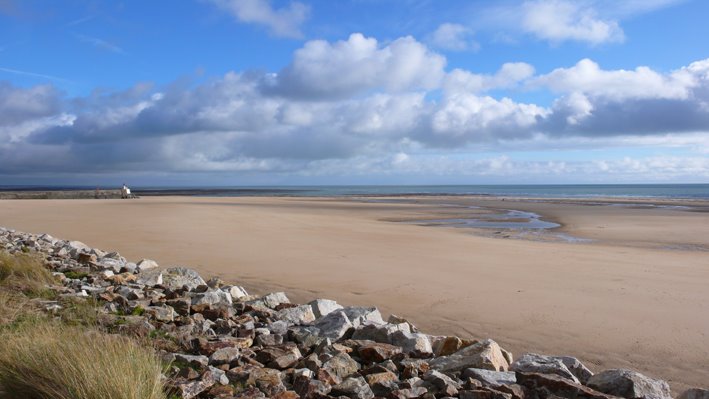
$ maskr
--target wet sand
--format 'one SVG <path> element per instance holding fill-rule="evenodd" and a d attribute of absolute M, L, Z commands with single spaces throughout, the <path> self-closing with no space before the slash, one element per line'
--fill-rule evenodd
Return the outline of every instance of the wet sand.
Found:
<path fill-rule="evenodd" d="M 84 200 L 0 201 L 0 225 L 30 232 L 47 232 L 64 239 L 75 239 L 106 250 L 117 250 L 130 259 L 153 258 L 163 265 L 189 265 L 204 273 L 239 283 L 256 292 L 286 290 L 294 301 L 305 301 L 317 297 L 333 298 L 344 304 L 378 305 L 384 312 L 406 317 L 427 332 L 479 338 L 492 337 L 517 355 L 526 352 L 575 355 L 596 371 L 607 368 L 626 367 L 669 380 L 676 395 L 688 386 L 706 386 L 709 376 L 709 216 L 706 203 L 692 202 L 695 210 L 649 207 L 645 204 L 587 205 L 574 201 L 523 202 L 488 198 L 417 198 L 399 203 L 308 198 L 241 198 L 145 197 L 139 200 Z M 480 212 L 460 205 L 522 210 L 540 214 L 543 219 L 563 225 L 554 231 L 593 241 L 586 243 L 573 243 L 496 237 L 495 231 L 417 225 L 400 221 L 424 220 Z M 442 202 L 458 206 L 441 207 Z M 663 205 L 687 205 L 671 202 Z"/>

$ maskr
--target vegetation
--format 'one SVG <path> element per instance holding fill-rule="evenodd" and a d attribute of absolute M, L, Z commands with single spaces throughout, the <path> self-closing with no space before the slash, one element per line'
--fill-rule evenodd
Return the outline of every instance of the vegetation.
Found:
<path fill-rule="evenodd" d="M 0 399 L 38 398 L 80 399 L 99 398 L 138 399 L 165 399 L 161 377 L 162 365 L 153 348 L 142 341 L 101 331 L 98 308 L 99 304 L 92 299 L 78 298 L 60 298 L 57 303 L 62 307 L 51 316 L 42 310 L 41 299 L 54 298 L 54 291 L 48 287 L 56 281 L 40 258 L 26 254 L 10 254 L 0 251 Z M 132 312 L 142 314 L 145 310 L 141 308 Z"/>
<path fill-rule="evenodd" d="M 35 323 L 25 323 L 18 329 L 0 334 L 0 385 L 4 391 L 0 396 L 7 399 L 32 398 L 83 399 L 96 398 L 139 399 L 165 399 L 161 380 L 162 365 L 153 351 L 126 337 L 103 333 L 96 330 L 49 321 Z"/>
<path fill-rule="evenodd" d="M 47 286 L 53 284 L 55 280 L 51 273 L 43 264 L 42 260 L 36 256 L 25 254 L 19 254 L 11 255 L 4 252 L 0 252 L 0 287 L 6 290 L 17 291 L 31 297 L 42 297 L 47 298 L 52 296 L 52 291 L 47 289 Z"/>

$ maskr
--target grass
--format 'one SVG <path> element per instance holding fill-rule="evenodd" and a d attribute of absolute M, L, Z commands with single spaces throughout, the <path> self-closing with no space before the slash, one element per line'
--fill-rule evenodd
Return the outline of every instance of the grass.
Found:
<path fill-rule="evenodd" d="M 142 346 L 130 338 L 103 333 L 92 329 L 46 321 L 35 323 L 27 323 L 17 329 L 0 333 L 0 398 L 7 399 L 32 398 L 83 399 L 105 398 L 126 399 L 165 399 L 161 378 L 162 367 L 159 359 L 151 349 Z"/>
<path fill-rule="evenodd" d="M 67 271 L 63 273 L 67 278 L 72 279 L 78 279 L 80 280 L 88 276 L 89 274 L 85 272 Z"/>
<path fill-rule="evenodd" d="M 0 252 L 0 286 L 15 291 L 19 291 L 28 296 L 47 298 L 52 296 L 51 291 L 46 287 L 56 282 L 50 271 L 44 265 L 41 259 L 36 256 L 25 254 L 16 254 L 12 255 L 5 252 Z"/>
<path fill-rule="evenodd" d="M 144 342 L 128 337 L 100 331 L 102 323 L 98 309 L 99 303 L 92 299 L 74 298 L 58 299 L 62 309 L 52 315 L 43 312 L 39 301 L 33 298 L 47 299 L 56 297 L 55 291 L 50 288 L 56 282 L 40 257 L 23 253 L 11 254 L 0 252 L 0 399 L 17 399 L 21 398 L 38 399 L 84 399 L 105 398 L 128 399 L 165 399 L 161 374 L 163 367 L 154 349 Z M 78 274 L 69 277 L 86 277 Z"/>

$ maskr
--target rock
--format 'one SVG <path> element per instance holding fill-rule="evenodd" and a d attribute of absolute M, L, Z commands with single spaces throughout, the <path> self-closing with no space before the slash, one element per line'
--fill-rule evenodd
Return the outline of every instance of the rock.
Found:
<path fill-rule="evenodd" d="M 588 380 L 593 374 L 584 364 L 580 362 L 577 358 L 569 356 L 554 356 L 554 358 L 562 361 L 562 362 L 567 368 L 582 384 L 586 384 Z"/>
<path fill-rule="evenodd" d="M 311 306 L 309 305 L 301 305 L 291 308 L 283 309 L 277 312 L 277 317 L 281 320 L 288 322 L 289 324 L 300 325 L 306 324 L 314 321 L 316 317 Z"/>
<path fill-rule="evenodd" d="M 233 299 L 238 299 L 249 296 L 248 295 L 248 294 L 244 288 L 239 286 L 226 286 L 221 289 L 229 293 Z"/>
<path fill-rule="evenodd" d="M 433 353 L 429 338 L 426 334 L 418 333 L 409 333 L 402 331 L 397 331 L 390 335 L 391 344 L 401 347 L 404 352 L 414 356 L 425 357 Z"/>
<path fill-rule="evenodd" d="M 217 306 L 221 305 L 230 306 L 232 305 L 232 297 L 228 292 L 220 290 L 214 290 L 201 293 L 197 294 L 192 297 L 191 305 L 202 305 Z"/>
<path fill-rule="evenodd" d="M 277 292 L 275 293 L 271 293 L 262 297 L 260 300 L 266 307 L 273 309 L 280 304 L 285 303 L 290 303 L 290 301 L 284 292 Z"/>
<path fill-rule="evenodd" d="M 496 371 L 474 368 L 466 368 L 461 375 L 463 379 L 472 378 L 483 383 L 484 386 L 490 386 L 495 387 L 501 385 L 514 384 L 516 381 L 515 372 L 509 371 Z"/>
<path fill-rule="evenodd" d="M 344 307 L 343 310 L 354 327 L 358 327 L 360 325 L 365 323 L 372 324 L 385 324 L 379 311 L 376 307 Z"/>
<path fill-rule="evenodd" d="M 229 380 L 227 376 L 226 377 L 226 372 L 210 365 L 208 368 L 211 372 L 216 382 L 222 385 L 227 385 L 229 384 Z"/>
<path fill-rule="evenodd" d="M 184 267 L 172 267 L 162 271 L 162 278 L 163 280 L 162 285 L 172 290 L 180 289 L 185 285 L 190 291 L 201 285 L 206 285 L 205 281 L 202 278 L 199 273 L 192 269 Z"/>
<path fill-rule="evenodd" d="M 249 372 L 249 376 L 247 381 L 247 385 L 254 385 L 260 389 L 267 397 L 271 397 L 279 393 L 286 391 L 286 389 L 281 379 L 281 375 L 278 370 L 267 368 L 254 368 Z"/>
<path fill-rule="evenodd" d="M 450 371 L 458 371 L 467 368 L 479 368 L 497 371 L 507 371 L 509 366 L 498 344 L 490 338 L 483 341 L 462 349 L 452 355 L 435 358 L 430 361 L 430 368 L 445 372 Z"/>
<path fill-rule="evenodd" d="M 398 331 L 401 331 L 407 333 L 411 333 L 409 325 L 405 323 L 395 324 L 391 324 L 387 323 L 382 325 L 372 324 L 365 324 L 358 327 L 354 332 L 352 336 L 353 339 L 362 340 L 370 340 L 382 343 L 392 343 L 391 335 Z"/>
<path fill-rule="evenodd" d="M 562 361 L 557 358 L 549 356 L 530 353 L 526 353 L 510 365 L 510 371 L 531 372 L 545 374 L 555 374 L 568 379 L 576 383 L 580 382 L 576 377 L 565 365 Z"/>
<path fill-rule="evenodd" d="M 345 336 L 345 335 L 353 326 L 346 314 L 341 310 L 331 312 L 327 315 L 316 320 L 313 326 L 319 330 L 319 336 L 329 338 L 334 340 L 338 340 Z"/>
<path fill-rule="evenodd" d="M 142 272 L 143 271 L 150 269 L 158 268 L 159 266 L 157 262 L 153 260 L 147 259 L 143 259 L 139 261 L 138 261 L 136 265 L 138 270 Z"/>
<path fill-rule="evenodd" d="M 610 369 L 597 374 L 588 379 L 587 386 L 601 392 L 630 399 L 671 399 L 670 390 L 669 386 L 666 381 L 653 379 L 634 371 L 623 369 Z"/>
<path fill-rule="evenodd" d="M 410 331 L 408 332 L 419 332 L 417 328 L 410 322 L 407 319 L 391 314 L 387 320 L 387 323 L 392 324 L 401 324 L 403 323 L 408 325 Z"/>
<path fill-rule="evenodd" d="M 370 399 L 374 398 L 374 394 L 364 378 L 360 377 L 351 377 L 346 379 L 342 382 L 332 387 L 331 395 L 339 395 L 346 396 L 352 399 Z"/>
<path fill-rule="evenodd" d="M 234 347 L 226 347 L 218 349 L 211 354 L 209 358 L 209 364 L 215 366 L 231 363 L 240 357 L 241 352 L 238 348 Z"/>
<path fill-rule="evenodd" d="M 302 376 L 297 376 L 294 381 L 293 388 L 298 394 L 302 398 L 307 398 L 318 397 L 318 395 L 326 396 L 331 390 L 331 386 L 325 382 L 317 380 L 312 379 L 308 377 Z"/>
<path fill-rule="evenodd" d="M 534 373 L 516 372 L 516 377 L 517 383 L 535 392 L 542 392 L 551 393 L 558 397 L 570 399 L 615 399 L 615 397 L 607 395 L 555 374 L 546 374 Z"/>
<path fill-rule="evenodd" d="M 161 322 L 168 323 L 173 321 L 176 314 L 173 308 L 169 306 L 150 306 L 145 309 L 144 314 L 156 320 Z"/>
<path fill-rule="evenodd" d="M 413 388 L 408 388 L 396 390 L 392 391 L 388 396 L 388 398 L 393 399 L 407 399 L 418 398 L 422 397 L 428 392 L 426 388 L 420 387 L 411 387 Z"/>
<path fill-rule="evenodd" d="M 343 307 L 333 300 L 325 299 L 316 299 L 308 303 L 309 307 L 310 305 L 316 318 L 320 318 L 336 310 L 343 309 Z"/>
<path fill-rule="evenodd" d="M 196 397 L 203 392 L 215 384 L 216 380 L 210 370 L 204 373 L 199 381 L 191 381 L 183 383 L 177 384 L 177 388 L 179 392 L 181 398 L 186 399 L 190 399 Z"/>
<path fill-rule="evenodd" d="M 208 356 L 198 355 L 190 355 L 178 353 L 174 354 L 175 361 L 185 363 L 195 367 L 201 368 L 205 368 L 208 366 L 209 360 Z"/>
<path fill-rule="evenodd" d="M 461 391 L 459 397 L 461 399 L 512 399 L 512 394 L 506 393 L 488 388 L 484 389 L 467 390 Z"/>
<path fill-rule="evenodd" d="M 463 341 L 458 337 L 452 336 L 447 337 L 437 337 L 434 339 L 432 344 L 433 352 L 436 356 L 446 356 L 455 353 L 463 347 Z"/>
<path fill-rule="evenodd" d="M 269 367 L 280 370 L 292 367 L 299 361 L 302 356 L 300 351 L 294 343 L 290 342 L 282 345 L 269 347 L 263 349 L 257 353 L 256 360 L 263 364 L 267 365 Z"/>
<path fill-rule="evenodd" d="M 458 391 L 461 387 L 460 383 L 459 383 L 448 376 L 440 372 L 434 370 L 430 370 L 424 374 L 423 379 L 428 382 L 432 384 L 437 388 L 439 392 L 447 396 L 454 396 L 458 395 Z"/>
<path fill-rule="evenodd" d="M 122 260 L 118 259 L 107 258 L 103 258 L 97 261 L 97 265 L 103 269 L 107 269 L 111 270 L 115 273 L 120 273 L 122 268 L 126 267 L 126 262 Z"/>
<path fill-rule="evenodd" d="M 318 378 L 322 380 L 323 371 L 326 382 L 329 378 L 331 383 L 336 384 L 346 377 L 356 373 L 359 368 L 359 364 L 346 353 L 341 352 L 335 355 L 324 363 L 319 371 Z"/>
<path fill-rule="evenodd" d="M 159 270 L 150 270 L 146 272 L 141 272 L 136 279 L 136 283 L 142 285 L 150 287 L 163 284 L 163 273 Z"/>
<path fill-rule="evenodd" d="M 388 344 L 374 342 L 360 346 L 357 350 L 359 355 L 364 361 L 378 363 L 388 359 L 397 354 L 401 353 L 402 351 L 401 347 Z"/>
<path fill-rule="evenodd" d="M 678 398 L 679 399 L 709 399 L 709 389 L 705 389 L 693 388 L 694 389 L 689 389 L 682 393 Z"/>

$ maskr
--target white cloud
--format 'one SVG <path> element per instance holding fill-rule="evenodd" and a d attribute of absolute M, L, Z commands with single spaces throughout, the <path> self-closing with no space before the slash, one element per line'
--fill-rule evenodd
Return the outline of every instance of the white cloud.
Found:
<path fill-rule="evenodd" d="M 467 51 L 465 50 L 476 51 L 480 48 L 479 44 L 472 39 L 473 33 L 472 29 L 459 24 L 449 23 L 443 23 L 430 35 L 429 40 L 430 44 L 440 49 L 454 51 Z"/>
<path fill-rule="evenodd" d="M 310 7 L 300 2 L 294 1 L 287 7 L 274 9 L 271 4 L 270 0 L 209 0 L 220 8 L 229 12 L 238 20 L 242 22 L 265 25 L 273 35 L 282 37 L 295 38 L 299 38 L 303 37 L 301 27 L 310 14 Z"/>
<path fill-rule="evenodd" d="M 533 76 L 534 72 L 534 67 L 526 63 L 519 62 L 515 63 L 505 63 L 501 67 L 494 75 L 477 74 L 461 69 L 455 69 L 446 75 L 443 86 L 446 93 L 469 92 L 477 93 L 495 89 L 512 88 Z"/>
<path fill-rule="evenodd" d="M 703 73 L 709 72 L 709 62 L 699 63 L 694 63 L 690 67 L 681 69 L 668 75 L 663 75 L 644 66 L 638 67 L 634 70 L 602 70 L 597 63 L 589 59 L 583 59 L 571 68 L 558 68 L 547 74 L 535 78 L 532 84 L 547 87 L 554 91 L 563 93 L 576 92 L 617 101 L 628 99 L 641 99 L 645 98 L 666 99 L 685 99 L 696 84 L 696 78 Z"/>
<path fill-rule="evenodd" d="M 444 57 L 429 50 L 426 46 L 409 36 L 399 38 L 385 45 L 381 45 L 375 38 L 365 36 L 360 33 L 352 33 L 347 40 L 332 43 L 322 40 L 309 41 L 300 49 L 295 52 L 292 63 L 275 76 L 271 77 L 269 83 L 273 92 L 293 97 L 328 98 L 349 96 L 369 90 L 380 89 L 396 92 L 414 89 L 432 89 L 438 87 L 445 73 L 444 68 L 447 61 Z"/>
<path fill-rule="evenodd" d="M 505 63 L 492 75 L 459 69 L 445 73 L 445 58 L 408 36 L 384 44 L 356 33 L 347 40 L 335 42 L 311 41 L 296 51 L 290 64 L 278 73 L 234 72 L 196 85 L 174 83 L 163 88 L 144 83 L 122 92 L 97 91 L 83 98 L 64 98 L 50 85 L 21 88 L 0 82 L 0 174 L 113 172 L 150 170 L 156 173 L 217 173 L 226 172 L 307 175 L 336 172 L 347 173 L 464 173 L 467 168 L 476 168 L 480 176 L 511 176 L 555 171 L 564 176 L 600 173 L 598 166 L 561 159 L 553 162 L 523 162 L 507 156 L 462 162 L 451 155 L 431 159 L 430 154 L 490 151 L 649 146 L 685 149 L 706 146 L 709 135 L 709 60 L 701 60 L 666 74 L 642 66 L 633 70 L 603 70 L 591 59 L 535 77 L 533 66 L 523 63 Z M 694 150 L 693 162 L 668 159 L 632 158 L 633 162 L 604 160 L 603 169 L 621 175 L 621 168 L 650 174 L 653 167 L 667 170 L 667 176 L 679 176 L 688 171 L 705 174 L 704 152 Z M 496 97 L 493 90 L 521 88 L 528 90 L 550 90 L 558 96 L 549 107 L 514 99 L 514 90 L 505 98 Z"/>
<path fill-rule="evenodd" d="M 583 41 L 594 45 L 609 42 L 619 42 L 624 40 L 624 34 L 617 21 L 599 18 L 596 10 L 579 1 L 557 0 L 537 0 L 525 2 L 522 6 L 523 15 L 522 24 L 523 29 L 541 39 L 553 42 L 562 42 L 568 40 Z"/>

